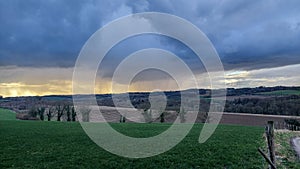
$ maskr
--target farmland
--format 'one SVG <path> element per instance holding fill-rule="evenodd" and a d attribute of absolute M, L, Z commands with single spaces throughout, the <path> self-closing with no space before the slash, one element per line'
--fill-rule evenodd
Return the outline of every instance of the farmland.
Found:
<path fill-rule="evenodd" d="M 199 112 L 195 125 L 185 139 L 172 149 L 160 155 L 143 159 L 132 159 L 120 157 L 112 154 L 97 146 L 84 132 L 79 123 L 67 120 L 67 115 L 73 105 L 71 96 L 45 96 L 0 98 L 0 106 L 17 112 L 17 118 L 21 115 L 30 115 L 35 111 L 33 118 L 37 121 L 16 120 L 16 112 L 0 108 L 0 168 L 266 168 L 266 163 L 256 149 L 260 147 L 266 150 L 265 140 L 263 136 L 265 124 L 271 120 L 278 124 L 283 124 L 286 119 L 299 119 L 299 104 L 300 96 L 294 93 L 299 88 L 274 87 L 276 88 L 260 88 L 228 89 L 228 98 L 225 108 L 225 112 L 216 131 L 208 141 L 203 144 L 198 144 L 198 138 L 204 122 L 207 118 L 206 114 L 210 100 L 209 90 L 199 90 L 201 100 Z M 94 111 L 89 112 L 89 121 L 93 122 L 106 120 L 116 130 L 128 136 L 140 138 L 150 137 L 158 134 L 168 129 L 178 116 L 178 109 L 180 105 L 180 92 L 165 92 L 168 99 L 166 110 L 164 112 L 164 120 L 162 124 L 160 116 L 156 116 L 156 111 L 152 111 L 152 120 L 148 123 L 134 123 L 135 118 L 129 118 L 133 109 L 126 107 L 117 107 L 126 113 L 126 123 L 120 123 L 120 115 L 112 101 L 112 95 L 96 95 L 99 107 L 103 112 L 103 117 L 99 118 Z M 279 134 L 275 139 L 279 146 L 277 154 L 278 158 L 277 164 L 283 168 L 298 167 L 294 157 L 294 153 L 289 144 L 290 135 L 283 136 Z M 130 93 L 130 100 L 134 107 L 143 114 L 150 107 L 149 93 Z M 52 111 L 51 121 L 43 121 L 41 114 L 36 113 L 43 108 L 45 109 L 43 116 Z M 57 120 L 59 107 L 66 107 L 60 121 Z M 125 94 L 118 94 L 118 101 L 122 102 Z M 78 121 L 81 114 L 77 111 L 76 121 Z M 186 121 L 190 117 L 186 114 Z M 279 97 L 276 93 L 280 93 Z"/>
<path fill-rule="evenodd" d="M 271 115 L 300 116 L 300 94 L 299 96 L 300 87 L 280 87 L 268 87 L 246 88 L 235 89 L 231 88 L 227 89 L 227 97 L 224 112 L 235 113 L 266 114 Z M 55 109 L 58 106 L 73 106 L 72 95 L 52 95 L 48 96 L 17 97 L 0 98 L 0 107 L 9 109 L 21 114 L 29 114 L 29 112 L 43 107 L 46 108 L 46 112 L 51 108 Z M 141 93 L 137 92 L 137 93 L 107 94 L 99 94 L 95 95 L 97 102 L 99 106 L 114 107 L 118 105 L 123 105 L 117 107 L 132 108 L 124 105 L 124 103 L 130 102 L 135 109 L 144 110 L 149 109 L 151 105 L 149 99 L 150 92 L 145 92 Z M 167 99 L 165 110 L 178 112 L 180 110 L 181 102 L 181 91 L 166 91 L 164 93 Z M 205 113 L 209 111 L 209 107 L 211 100 L 211 95 L 210 97 L 211 90 L 207 89 L 199 89 L 195 91 L 197 89 L 191 89 L 183 92 L 188 93 L 199 92 L 200 102 L 199 112 Z M 193 100 L 189 100 L 190 105 L 195 104 Z M 130 100 L 128 100 L 128 94 Z M 113 102 L 113 96 L 115 99 Z M 57 115 L 57 112 L 53 113 Z"/>
<path fill-rule="evenodd" d="M 287 95 L 300 95 L 300 90 L 276 90 L 278 91 L 265 92 L 259 93 L 257 94 L 264 95 L 272 95 L 276 96 Z"/>
<path fill-rule="evenodd" d="M 265 162 L 258 153 L 257 148 L 263 146 L 264 141 L 262 136 L 264 129 L 260 127 L 250 127 L 227 125 L 219 125 L 215 133 L 208 141 L 203 144 L 197 143 L 202 124 L 195 124 L 192 130 L 182 142 L 172 149 L 160 155 L 143 159 L 130 159 L 117 156 L 105 151 L 92 142 L 84 132 L 79 123 L 31 121 L 26 121 L 0 120 L 0 132 L 1 136 L 0 145 L 0 168 L 240 168 L 263 168 Z M 157 123 L 147 124 L 121 123 L 112 123 L 111 125 L 117 130 L 127 135 L 135 137 L 148 137 L 158 134 L 168 128 L 171 124 L 161 124 Z"/>

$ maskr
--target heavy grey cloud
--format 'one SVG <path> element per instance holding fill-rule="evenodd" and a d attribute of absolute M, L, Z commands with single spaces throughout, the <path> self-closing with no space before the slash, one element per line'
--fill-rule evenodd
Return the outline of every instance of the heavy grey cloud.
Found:
<path fill-rule="evenodd" d="M 11 65 L 40 67 L 38 66 L 63 67 L 69 67 L 74 65 L 77 56 L 81 48 L 89 37 L 94 32 L 107 22 L 123 15 L 131 13 L 131 11 L 126 11 L 120 5 L 122 1 L 96 1 L 90 0 L 86 1 L 74 0 L 48 0 L 44 1 L 28 0 L 24 1 L 20 0 L 12 0 L 10 1 L 0 1 L 0 20 L 1 24 L 0 33 L 0 65 L 3 66 Z M 123 14 L 117 12 L 125 12 Z"/>
<path fill-rule="evenodd" d="M 6 66 L 11 65 L 37 67 L 72 67 L 81 48 L 90 35 L 105 24 L 119 17 L 132 13 L 149 11 L 164 12 L 176 15 L 185 18 L 203 30 L 215 46 L 220 55 L 226 70 L 243 69 L 247 70 L 281 66 L 300 63 L 300 2 L 296 0 L 285 1 L 281 0 L 257 0 L 251 1 L 243 0 L 205 1 L 191 0 L 187 1 L 181 0 L 173 0 L 123 1 L 119 0 L 115 1 L 104 0 L 98 1 L 89 0 L 85 1 L 73 0 L 48 0 L 44 1 L 28 0 L 11 0 L 9 1 L 0 1 L 0 66 Z M 122 45 L 110 54 L 106 65 L 117 65 L 119 61 L 132 51 L 143 47 L 159 47 L 169 49 L 181 57 L 196 69 L 200 64 L 194 61 L 193 53 L 177 42 L 169 39 L 144 37 L 139 39 L 128 41 L 127 45 Z M 142 40 L 146 45 L 139 45 Z M 107 74 L 111 73 L 108 67 Z"/>
<path fill-rule="evenodd" d="M 149 1 L 149 11 L 163 11 L 180 16 L 190 21 L 206 33 L 215 46 L 221 57 L 226 69 L 253 69 L 270 67 L 274 67 L 292 64 L 296 64 L 300 62 L 300 11 L 300 1 L 282 1 L 278 0 L 252 1 L 231 0 L 217 1 L 164 1 L 163 5 L 159 5 L 161 1 Z"/>

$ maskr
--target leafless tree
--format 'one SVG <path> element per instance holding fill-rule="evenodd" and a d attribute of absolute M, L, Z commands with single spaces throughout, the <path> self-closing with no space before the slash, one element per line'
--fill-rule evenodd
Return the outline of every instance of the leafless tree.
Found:
<path fill-rule="evenodd" d="M 57 116 L 57 121 L 61 121 L 61 117 L 63 116 L 64 112 L 64 107 L 63 106 L 59 104 L 59 105 L 56 106 Z"/>
<path fill-rule="evenodd" d="M 47 115 L 48 121 L 51 121 L 51 119 L 53 116 L 53 108 L 51 107 L 49 107 L 48 111 L 46 115 Z"/>
<path fill-rule="evenodd" d="M 73 105 L 71 114 L 72 116 L 72 121 L 76 121 L 76 116 L 77 114 L 75 110 L 75 107 Z"/>
<path fill-rule="evenodd" d="M 41 107 L 37 109 L 38 115 L 39 113 L 40 120 L 44 121 L 44 117 L 45 107 Z"/>
<path fill-rule="evenodd" d="M 65 105 L 67 106 L 64 106 L 65 111 L 66 109 L 67 121 L 71 121 L 71 106 L 69 105 Z"/>

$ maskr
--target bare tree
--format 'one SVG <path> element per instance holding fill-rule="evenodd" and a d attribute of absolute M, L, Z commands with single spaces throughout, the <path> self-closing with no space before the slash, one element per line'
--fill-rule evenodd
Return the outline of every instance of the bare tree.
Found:
<path fill-rule="evenodd" d="M 75 107 L 73 105 L 71 114 L 72 118 L 72 121 L 76 121 L 76 116 L 77 114 L 75 110 Z"/>
<path fill-rule="evenodd" d="M 71 110 L 70 105 L 66 105 L 64 108 L 66 111 L 67 117 L 67 121 L 71 121 Z"/>
<path fill-rule="evenodd" d="M 44 117 L 45 107 L 41 107 L 37 109 L 38 115 L 39 113 L 40 120 L 44 121 Z"/>
<path fill-rule="evenodd" d="M 51 119 L 53 115 L 53 113 L 52 115 L 53 111 L 52 107 L 49 107 L 48 111 L 46 115 L 47 115 L 48 121 L 51 121 Z"/>
<path fill-rule="evenodd" d="M 163 123 L 165 122 L 165 112 L 162 112 L 160 115 L 160 122 Z"/>
<path fill-rule="evenodd" d="M 64 107 L 60 105 L 58 105 L 56 106 L 57 116 L 57 121 L 61 121 L 61 117 L 63 116 L 64 111 Z"/>

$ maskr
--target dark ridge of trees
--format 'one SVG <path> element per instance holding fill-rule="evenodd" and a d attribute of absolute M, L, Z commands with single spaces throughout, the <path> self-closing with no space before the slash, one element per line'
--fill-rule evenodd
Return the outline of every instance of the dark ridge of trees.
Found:
<path fill-rule="evenodd" d="M 263 114 L 282 115 L 286 115 L 299 116 L 300 114 L 300 96 L 298 95 L 292 95 L 290 96 L 272 97 L 263 99 L 259 98 L 242 98 L 244 99 L 239 98 L 232 101 L 227 101 L 226 104 L 225 108 L 225 112 L 247 113 L 258 114 Z"/>
<path fill-rule="evenodd" d="M 283 86 L 269 87 L 259 86 L 261 87 L 251 88 L 241 88 L 237 89 L 233 88 L 228 88 L 227 91 L 227 96 L 234 96 L 247 95 L 251 95 L 264 92 L 269 92 L 281 90 L 300 90 L 300 87 L 287 87 Z"/>

